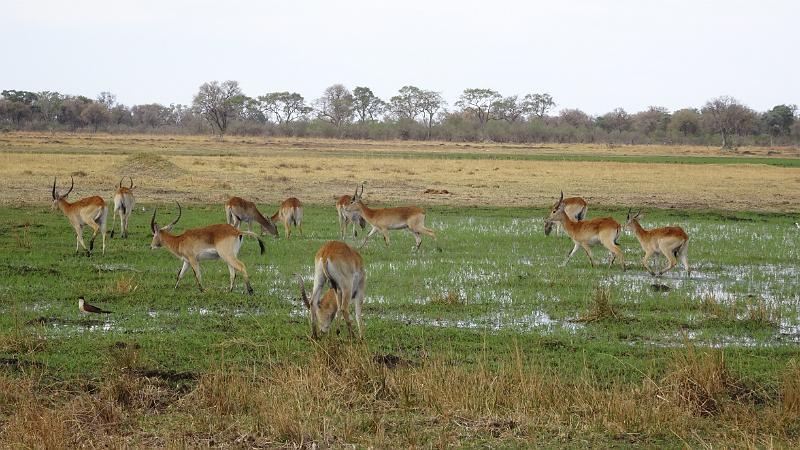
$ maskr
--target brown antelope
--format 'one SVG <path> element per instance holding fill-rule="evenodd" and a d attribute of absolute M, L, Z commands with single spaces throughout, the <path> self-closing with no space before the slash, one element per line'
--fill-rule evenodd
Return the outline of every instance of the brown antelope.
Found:
<path fill-rule="evenodd" d="M 564 209 L 566 214 L 575 221 L 585 220 L 588 207 L 587 201 L 580 197 L 570 197 L 563 200 L 565 206 Z M 557 236 L 560 236 L 563 228 L 560 222 L 545 222 L 545 235 L 547 236 L 551 233 L 554 223 L 557 231 Z M 551 213 L 555 211 L 558 206 L 558 202 L 556 202 L 551 209 Z"/>
<path fill-rule="evenodd" d="M 312 295 L 310 301 L 306 298 L 301 278 L 301 293 L 304 302 L 310 309 L 310 320 L 313 338 L 317 338 L 319 334 L 327 331 L 337 311 L 341 311 L 341 316 L 347 324 L 349 335 L 353 336 L 352 324 L 349 314 L 349 300 L 354 300 L 355 315 L 359 338 L 363 338 L 363 322 L 361 313 L 365 292 L 365 274 L 362 258 L 359 253 L 343 242 L 337 241 L 328 241 L 316 252 Z M 330 284 L 336 300 L 336 306 L 331 305 L 329 299 L 330 291 L 322 297 L 324 286 L 326 282 Z"/>
<path fill-rule="evenodd" d="M 273 222 L 261 214 L 254 203 L 239 197 L 231 197 L 225 204 L 226 219 L 227 223 L 237 228 L 240 227 L 241 222 L 247 222 L 251 232 L 252 230 L 252 222 L 255 221 L 261 226 L 261 234 L 268 233 L 273 236 L 278 236 L 277 228 Z"/>
<path fill-rule="evenodd" d="M 134 185 L 131 176 L 130 179 L 130 187 L 125 187 L 121 185 L 124 180 L 124 176 L 120 181 L 119 186 L 113 198 L 114 208 L 112 222 L 112 228 L 110 236 L 113 238 L 115 233 L 115 225 L 117 213 L 119 215 L 121 224 L 121 231 L 123 239 L 128 237 L 128 223 L 130 215 L 135 205 L 135 198 L 133 194 Z"/>
<path fill-rule="evenodd" d="M 371 209 L 362 202 L 362 197 L 364 188 L 362 184 L 360 194 L 357 187 L 350 204 L 345 210 L 352 212 L 358 211 L 363 218 L 373 227 L 359 247 L 363 247 L 371 236 L 379 231 L 383 234 L 384 240 L 387 246 L 389 245 L 389 230 L 408 229 L 413 235 L 415 239 L 415 250 L 420 247 L 422 240 L 420 234 L 424 233 L 436 240 L 436 236 L 433 230 L 426 228 L 424 224 L 425 216 L 425 211 L 421 208 L 414 206 L 409 206 Z"/>
<path fill-rule="evenodd" d="M 76 254 L 81 246 L 86 251 L 88 256 L 90 255 L 94 245 L 95 239 L 99 233 L 102 235 L 102 252 L 104 255 L 105 245 L 105 239 L 107 219 L 107 209 L 105 201 L 100 196 L 94 196 L 88 197 L 69 203 L 66 198 L 74 188 L 74 178 L 71 179 L 71 187 L 63 196 L 56 191 L 56 180 L 54 177 L 54 183 L 52 189 L 53 208 L 59 208 L 70 222 L 77 235 Z M 84 243 L 83 236 L 83 227 L 87 225 L 92 228 L 93 232 L 88 249 Z"/>
<path fill-rule="evenodd" d="M 175 286 L 176 290 L 181 279 L 191 265 L 199 288 L 203 293 L 199 260 L 223 259 L 227 263 L 230 276 L 230 282 L 229 291 L 233 290 L 236 270 L 241 272 L 244 279 L 245 286 L 248 294 L 253 296 L 253 291 L 245 265 L 237 258 L 245 234 L 258 240 L 261 255 L 265 250 L 264 243 L 255 233 L 247 231 L 241 231 L 228 224 L 220 224 L 185 230 L 183 234 L 177 235 L 170 233 L 173 227 L 181 217 L 181 208 L 178 203 L 178 217 L 172 222 L 166 226 L 159 228 L 156 222 L 157 208 L 154 212 L 151 221 L 151 231 L 153 235 L 151 249 L 165 247 L 183 262 L 182 266 L 178 273 Z"/>
<path fill-rule="evenodd" d="M 324 334 L 328 331 L 335 317 L 338 310 L 338 303 L 336 291 L 331 287 L 320 300 L 319 320 L 318 320 L 320 332 Z M 311 310 L 311 304 L 306 293 L 303 278 L 297 273 L 293 274 L 297 277 L 300 288 L 301 298 L 307 309 Z"/>
<path fill-rule="evenodd" d="M 641 211 L 632 216 L 629 208 L 625 226 L 633 232 L 645 252 L 642 263 L 650 275 L 659 276 L 670 270 L 677 265 L 677 258 L 679 256 L 687 277 L 690 272 L 688 261 L 688 236 L 681 227 L 665 227 L 646 230 L 640 224 Z M 648 261 L 652 255 L 665 255 L 668 261 L 666 266 L 660 271 L 654 271 L 650 266 Z"/>
<path fill-rule="evenodd" d="M 568 255 L 563 265 L 567 264 L 571 257 L 577 252 L 579 248 L 583 248 L 593 268 L 594 264 L 590 247 L 601 243 L 613 254 L 609 266 L 611 266 L 616 258 L 619 258 L 621 266 L 625 270 L 623 253 L 616 243 L 621 233 L 621 225 L 611 217 L 599 218 L 583 221 L 575 221 L 566 214 L 562 191 L 561 196 L 554 209 L 545 222 L 560 222 L 574 243 L 574 247 Z"/>
<path fill-rule="evenodd" d="M 336 207 L 340 228 L 340 238 L 344 240 L 348 225 L 348 224 L 352 224 L 352 228 L 353 240 L 355 241 L 357 237 L 356 224 L 363 230 L 366 226 L 366 222 L 358 211 L 347 211 L 347 207 L 351 202 L 352 198 L 348 195 L 343 195 L 337 200 Z"/>
<path fill-rule="evenodd" d="M 302 203 L 297 198 L 291 197 L 282 202 L 277 211 L 271 218 L 272 222 L 282 221 L 285 229 L 287 239 L 290 238 L 291 232 L 290 225 L 293 225 L 299 229 L 301 235 L 303 234 L 302 225 L 303 212 L 302 207 Z"/>

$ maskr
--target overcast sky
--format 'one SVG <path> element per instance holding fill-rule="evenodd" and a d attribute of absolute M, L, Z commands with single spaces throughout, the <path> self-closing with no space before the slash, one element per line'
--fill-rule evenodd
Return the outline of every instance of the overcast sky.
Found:
<path fill-rule="evenodd" d="M 782 103 L 800 103 L 800 1 L 607 0 L 555 1 L 456 0 L 348 1 L 322 0 L 247 1 L 101 0 L 4 0 L 0 9 L 0 89 L 49 90 L 95 97 L 102 91 L 114 92 L 121 103 L 189 103 L 200 84 L 212 80 L 238 80 L 246 94 L 253 96 L 280 90 L 297 91 L 312 101 L 330 84 L 341 82 L 350 88 L 366 85 L 386 100 L 405 84 L 438 91 L 452 104 L 464 88 L 487 87 L 506 95 L 547 92 L 555 98 L 556 109 L 579 108 L 596 115 L 620 106 L 634 112 L 656 104 L 672 110 L 687 106 L 699 107 L 712 96 L 729 95 L 760 111 Z"/>

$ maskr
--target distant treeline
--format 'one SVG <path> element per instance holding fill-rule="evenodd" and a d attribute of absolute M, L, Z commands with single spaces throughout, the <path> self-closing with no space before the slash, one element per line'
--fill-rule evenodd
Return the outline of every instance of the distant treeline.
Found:
<path fill-rule="evenodd" d="M 3 90 L 0 99 L 0 130 L 103 131 L 114 133 L 156 133 L 322 137 L 383 140 L 393 139 L 463 141 L 656 144 L 685 144 L 716 145 L 728 148 L 744 145 L 797 145 L 800 141 L 800 122 L 796 105 L 777 105 L 765 112 L 758 112 L 727 96 L 712 99 L 700 108 L 686 108 L 671 112 L 662 107 L 653 106 L 644 111 L 630 113 L 620 108 L 599 116 L 592 116 L 578 109 L 556 109 L 556 101 L 548 93 L 505 96 L 492 89 L 465 89 L 453 105 L 448 105 L 439 92 L 406 86 L 388 100 L 380 99 L 367 87 L 355 87 L 352 91 L 341 84 L 330 85 L 316 100 L 308 101 L 298 93 L 272 92 L 252 97 L 245 95 L 236 81 L 214 82 L 201 85 L 191 105 L 155 103 L 129 106 L 117 103 L 114 93 L 103 92 L 95 99 L 58 93 Z"/>

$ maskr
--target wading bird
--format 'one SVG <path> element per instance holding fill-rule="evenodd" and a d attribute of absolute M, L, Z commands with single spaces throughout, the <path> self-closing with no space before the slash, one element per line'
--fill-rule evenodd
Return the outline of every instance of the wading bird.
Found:
<path fill-rule="evenodd" d="M 80 311 L 84 313 L 109 314 L 113 312 L 104 310 L 90 304 L 85 301 L 84 296 L 80 296 L 78 300 L 79 300 L 78 305 Z"/>

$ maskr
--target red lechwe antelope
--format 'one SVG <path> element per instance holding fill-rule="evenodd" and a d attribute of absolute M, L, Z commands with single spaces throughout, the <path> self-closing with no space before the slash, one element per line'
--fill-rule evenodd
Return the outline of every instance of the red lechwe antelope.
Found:
<path fill-rule="evenodd" d="M 302 203 L 297 198 L 291 197 L 282 202 L 277 211 L 271 218 L 272 222 L 282 221 L 285 229 L 287 239 L 290 238 L 291 233 L 290 224 L 298 228 L 301 235 L 303 234 L 302 225 L 303 214 Z"/>
<path fill-rule="evenodd" d="M 261 234 L 268 233 L 273 236 L 278 236 L 277 228 L 274 223 L 262 215 L 254 203 L 239 197 L 231 197 L 225 204 L 225 210 L 227 223 L 237 228 L 239 228 L 241 222 L 247 222 L 251 232 L 252 230 L 252 222 L 255 221 L 261 226 Z"/>
<path fill-rule="evenodd" d="M 633 232 L 645 252 L 642 263 L 650 275 L 659 276 L 670 270 L 677 265 L 677 258 L 679 256 L 687 277 L 690 272 L 688 261 L 688 236 L 681 227 L 665 227 L 646 230 L 641 226 L 638 220 L 641 216 L 641 211 L 632 216 L 629 209 L 625 226 Z M 652 255 L 664 255 L 668 261 L 666 266 L 663 270 L 656 272 L 650 266 L 648 261 Z"/>
<path fill-rule="evenodd" d="M 107 215 L 107 209 L 105 201 L 100 196 L 93 196 L 85 198 L 69 203 L 66 198 L 74 188 L 74 177 L 72 181 L 69 191 L 62 195 L 57 192 L 56 187 L 56 180 L 54 177 L 54 183 L 52 189 L 53 208 L 59 208 L 67 218 L 77 235 L 76 254 L 82 246 L 89 256 L 93 248 L 95 239 L 99 233 L 102 235 L 102 252 L 104 255 L 105 245 L 105 239 Z M 92 228 L 93 232 L 89 247 L 88 249 L 83 241 L 83 227 L 87 225 Z"/>
<path fill-rule="evenodd" d="M 566 214 L 562 191 L 559 201 L 545 222 L 560 222 L 574 243 L 574 247 L 568 255 L 564 263 L 565 266 L 572 256 L 577 252 L 579 248 L 583 248 L 593 268 L 594 264 L 590 247 L 600 243 L 612 253 L 612 257 L 609 266 L 611 266 L 616 258 L 619 258 L 621 266 L 625 270 L 623 253 L 616 243 L 621 233 L 621 225 L 611 217 L 599 218 L 582 221 L 575 221 Z"/>
<path fill-rule="evenodd" d="M 312 295 L 310 301 L 304 296 L 304 288 L 301 292 L 304 298 L 304 303 L 310 306 L 310 319 L 312 331 L 312 337 L 317 338 L 319 334 L 327 331 L 337 311 L 341 311 L 341 315 L 348 327 L 349 336 L 353 336 L 352 324 L 349 314 L 349 300 L 354 300 L 355 316 L 358 330 L 359 338 L 363 338 L 363 322 L 361 313 L 365 292 L 365 275 L 362 258 L 359 253 L 343 242 L 337 241 L 327 241 L 315 255 L 315 263 Z M 336 308 L 325 304 L 322 294 L 326 282 L 330 284 L 331 288 L 335 293 L 336 303 Z"/>
<path fill-rule="evenodd" d="M 364 188 L 362 184 L 360 194 L 357 187 L 350 204 L 345 210 L 350 211 L 358 211 L 361 215 L 372 227 L 370 231 L 360 246 L 364 246 L 370 237 L 378 231 L 382 233 L 387 247 L 389 243 L 389 230 L 408 229 L 413 235 L 415 239 L 415 250 L 420 247 L 422 240 L 420 234 L 424 233 L 436 240 L 436 236 L 433 230 L 426 228 L 424 224 L 425 216 L 425 211 L 421 208 L 414 206 L 409 206 L 371 209 L 362 202 L 362 197 Z"/>
<path fill-rule="evenodd" d="M 350 195 L 344 195 L 339 197 L 336 203 L 336 207 L 340 228 L 340 238 L 344 240 L 348 225 L 348 224 L 352 224 L 352 228 L 353 240 L 355 241 L 357 237 L 356 224 L 363 230 L 366 226 L 366 221 L 361 216 L 359 211 L 347 211 L 347 206 L 353 201 Z"/>
<path fill-rule="evenodd" d="M 128 224 L 130 215 L 135 205 L 135 198 L 133 194 L 134 185 L 131 176 L 130 179 L 130 187 L 125 187 L 121 185 L 124 180 L 124 176 L 120 181 L 119 186 L 113 198 L 114 208 L 112 222 L 112 228 L 110 236 L 113 238 L 115 233 L 115 228 L 116 216 L 119 215 L 121 224 L 121 231 L 123 239 L 128 237 Z"/>
<path fill-rule="evenodd" d="M 585 220 L 588 207 L 587 201 L 580 197 L 571 197 L 563 199 L 565 213 L 572 219 L 575 221 Z M 554 223 L 556 227 L 557 235 L 560 236 L 563 227 L 560 222 L 549 222 L 545 221 L 545 235 L 547 236 L 551 233 Z M 551 209 L 551 213 L 555 211 L 558 207 L 558 202 L 556 202 Z"/>
<path fill-rule="evenodd" d="M 199 260 L 223 259 L 227 263 L 230 276 L 230 283 L 229 290 L 232 292 L 237 269 L 242 274 L 248 295 L 253 295 L 253 290 L 250 284 L 245 265 L 237 258 L 245 234 L 258 240 L 261 255 L 265 250 L 264 243 L 255 233 L 247 231 L 241 231 L 228 224 L 220 224 L 187 230 L 181 235 L 171 234 L 172 227 L 177 223 L 181 216 L 181 208 L 178 203 L 178 217 L 172 222 L 166 226 L 159 228 L 156 222 L 156 209 L 151 220 L 151 231 L 153 235 L 151 249 L 165 247 L 184 263 L 178 273 L 175 286 L 176 290 L 181 279 L 191 265 L 199 288 L 203 292 Z"/>
<path fill-rule="evenodd" d="M 322 334 L 327 333 L 335 317 L 338 310 L 338 303 L 336 291 L 331 287 L 320 299 L 320 306 L 318 316 L 319 329 Z M 300 275 L 295 273 L 294 275 L 297 277 L 300 288 L 301 298 L 307 309 L 311 310 L 311 305 L 306 292 L 303 279 Z"/>

